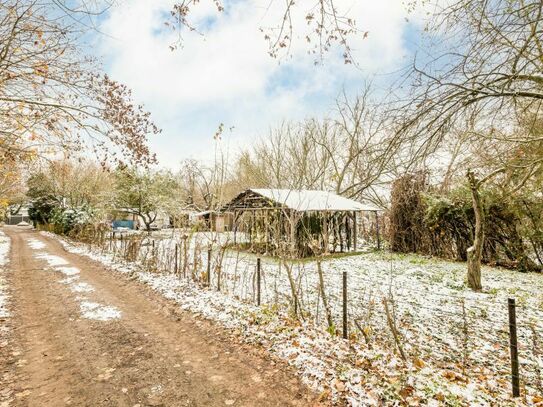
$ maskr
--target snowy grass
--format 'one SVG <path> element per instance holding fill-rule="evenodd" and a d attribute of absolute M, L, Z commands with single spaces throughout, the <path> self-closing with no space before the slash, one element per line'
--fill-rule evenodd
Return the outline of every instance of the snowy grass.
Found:
<path fill-rule="evenodd" d="M 298 306 L 298 319 L 293 314 L 291 288 L 284 263 L 267 257 L 262 263 L 262 307 L 255 307 L 255 255 L 226 250 L 221 265 L 221 292 L 215 291 L 220 250 L 211 251 L 212 289 L 204 288 L 189 276 L 194 275 L 198 280 L 207 266 L 207 248 L 209 244 L 224 243 L 226 238 L 201 234 L 193 235 L 186 250 L 187 264 L 179 264 L 179 274 L 148 272 L 144 259 L 155 256 L 171 266 L 171 252 L 180 241 L 174 234 L 143 247 L 140 261 L 126 264 L 119 256 L 99 249 L 87 253 L 88 246 L 63 243 L 68 250 L 87 255 L 121 272 L 131 273 L 167 298 L 174 300 L 184 309 L 200 314 L 234 330 L 248 342 L 258 343 L 296 367 L 306 383 L 338 402 L 343 399 L 352 405 L 379 405 L 396 403 L 434 405 L 484 405 L 535 404 L 542 391 L 543 356 L 539 349 L 543 348 L 543 276 L 489 267 L 483 267 L 484 292 L 475 293 L 467 289 L 465 282 L 465 264 L 426 258 L 420 256 L 374 253 L 323 260 L 324 284 L 336 329 L 341 329 L 342 274 L 348 272 L 349 341 L 327 332 L 315 261 L 291 263 L 292 272 L 300 302 Z M 515 401 L 510 398 L 510 379 L 507 302 L 508 297 L 516 298 L 523 398 Z M 401 359 L 391 326 L 395 327 L 406 360 Z M 385 301 L 392 316 L 392 323 L 386 317 Z M 116 240 L 112 248 L 120 249 Z"/>

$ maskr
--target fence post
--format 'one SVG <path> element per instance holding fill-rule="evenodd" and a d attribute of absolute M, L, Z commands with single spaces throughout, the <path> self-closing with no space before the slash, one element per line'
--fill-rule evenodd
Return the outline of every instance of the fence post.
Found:
<path fill-rule="evenodd" d="M 174 271 L 176 275 L 178 272 L 178 245 L 176 242 L 175 247 L 175 254 Z"/>
<path fill-rule="evenodd" d="M 377 249 L 380 250 L 381 248 L 380 228 L 379 225 L 379 216 L 377 211 L 375 211 L 376 225 Z"/>
<path fill-rule="evenodd" d="M 257 258 L 256 282 L 257 286 L 257 305 L 260 306 L 261 302 L 261 259 L 259 258 Z"/>
<path fill-rule="evenodd" d="M 206 285 L 209 287 L 211 283 L 211 274 L 210 276 L 211 270 L 211 262 L 212 250 L 210 246 L 207 251 L 207 260 L 206 279 Z"/>
<path fill-rule="evenodd" d="M 343 270 L 343 338 L 346 339 L 348 338 L 348 326 L 347 305 L 347 272 Z"/>
<path fill-rule="evenodd" d="M 519 369 L 518 351 L 517 336 L 516 313 L 516 306 L 514 298 L 509 298 L 508 301 L 509 326 L 510 338 L 511 369 L 512 373 L 512 391 L 513 397 L 520 397 Z"/>
<path fill-rule="evenodd" d="M 187 277 L 188 257 L 188 248 L 187 246 L 188 236 L 185 235 L 183 238 L 183 259 L 184 257 L 183 264 L 183 277 Z"/>

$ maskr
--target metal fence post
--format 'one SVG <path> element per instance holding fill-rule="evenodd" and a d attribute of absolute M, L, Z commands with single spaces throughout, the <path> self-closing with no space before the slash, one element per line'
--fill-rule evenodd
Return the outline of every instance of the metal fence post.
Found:
<path fill-rule="evenodd" d="M 518 354 L 517 332 L 516 317 L 516 304 L 514 298 L 509 298 L 508 301 L 509 326 L 510 338 L 510 345 L 512 381 L 512 391 L 513 397 L 519 397 L 520 395 L 519 365 Z"/>
<path fill-rule="evenodd" d="M 343 338 L 346 339 L 348 338 L 348 325 L 347 304 L 347 272 L 343 270 Z"/>

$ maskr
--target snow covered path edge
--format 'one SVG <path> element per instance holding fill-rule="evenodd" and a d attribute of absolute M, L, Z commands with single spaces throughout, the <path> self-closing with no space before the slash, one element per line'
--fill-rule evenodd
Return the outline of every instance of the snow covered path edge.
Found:
<path fill-rule="evenodd" d="M 10 316 L 7 306 L 8 297 L 7 290 L 7 282 L 4 275 L 5 274 L 6 266 L 9 260 L 10 242 L 10 238 L 5 235 L 1 230 L 0 232 L 0 318 L 6 318 Z"/>

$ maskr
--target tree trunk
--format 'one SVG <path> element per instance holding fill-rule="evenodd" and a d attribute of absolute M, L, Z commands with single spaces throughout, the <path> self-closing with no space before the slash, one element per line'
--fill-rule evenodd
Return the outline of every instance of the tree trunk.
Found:
<path fill-rule="evenodd" d="M 475 217 L 475 229 L 473 245 L 467 249 L 467 255 L 468 273 L 467 275 L 468 285 L 472 290 L 479 291 L 482 289 L 481 278 L 481 262 L 484 238 L 484 214 L 483 205 L 479 190 L 480 184 L 472 170 L 468 170 L 467 175 L 472 196 L 472 201 Z"/>

